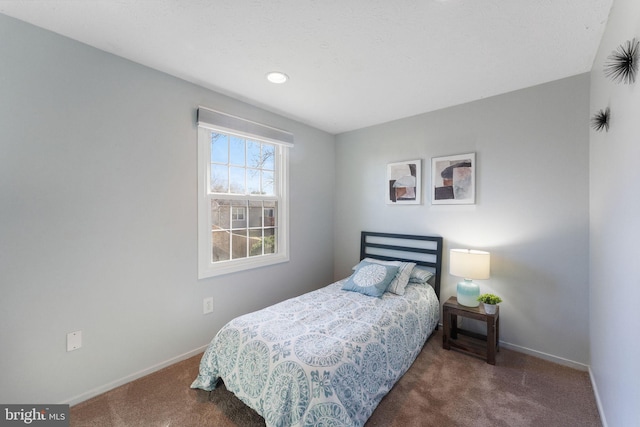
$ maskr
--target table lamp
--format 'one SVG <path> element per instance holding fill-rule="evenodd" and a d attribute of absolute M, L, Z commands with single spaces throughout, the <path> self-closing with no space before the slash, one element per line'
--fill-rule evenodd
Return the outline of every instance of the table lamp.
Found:
<path fill-rule="evenodd" d="M 457 284 L 457 302 L 463 306 L 472 307 L 476 307 L 480 305 L 477 299 L 480 295 L 480 286 L 473 282 L 473 279 L 481 280 L 490 278 L 490 252 L 465 249 L 452 249 L 450 252 L 450 275 L 461 277 L 465 279 Z"/>

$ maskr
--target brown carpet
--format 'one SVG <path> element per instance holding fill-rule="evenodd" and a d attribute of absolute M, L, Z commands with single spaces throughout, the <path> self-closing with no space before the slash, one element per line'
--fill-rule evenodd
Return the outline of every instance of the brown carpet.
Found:
<path fill-rule="evenodd" d="M 367 422 L 366 427 L 376 426 L 393 427 L 431 426 L 516 427 L 521 426 L 572 427 L 602 426 L 588 373 L 559 365 L 514 351 L 501 348 L 494 367 L 480 359 L 457 352 L 442 350 L 441 328 L 427 342 L 423 350 L 410 369 L 383 400 Z M 200 355 L 171 366 L 72 407 L 70 413 L 71 426 L 113 427 L 145 426 L 196 426 L 243 427 L 264 426 L 264 420 L 223 387 L 210 392 L 188 388 L 197 375 Z"/>

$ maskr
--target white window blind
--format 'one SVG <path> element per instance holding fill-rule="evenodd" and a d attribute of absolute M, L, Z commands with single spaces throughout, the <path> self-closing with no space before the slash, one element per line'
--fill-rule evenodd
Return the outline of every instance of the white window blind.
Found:
<path fill-rule="evenodd" d="M 264 141 L 284 145 L 289 147 L 293 147 L 293 134 L 289 132 L 262 124 L 203 107 L 198 107 L 198 126 L 219 131 L 250 138 L 257 138 Z"/>

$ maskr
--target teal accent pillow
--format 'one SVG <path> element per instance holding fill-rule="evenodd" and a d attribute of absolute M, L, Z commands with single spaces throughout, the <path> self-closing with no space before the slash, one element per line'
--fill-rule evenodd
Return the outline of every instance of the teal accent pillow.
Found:
<path fill-rule="evenodd" d="M 377 297 L 382 296 L 396 276 L 398 270 L 398 266 L 390 265 L 385 265 L 365 261 L 361 261 L 356 267 L 354 273 L 347 279 L 342 288 L 343 290 L 357 292 L 365 295 Z"/>
<path fill-rule="evenodd" d="M 416 267 L 416 263 L 411 262 L 393 261 L 385 261 L 367 257 L 361 261 L 376 263 L 384 265 L 391 265 L 398 266 L 398 271 L 395 278 L 388 287 L 386 291 L 399 295 L 404 295 L 406 287 L 409 281 L 412 270 Z"/>

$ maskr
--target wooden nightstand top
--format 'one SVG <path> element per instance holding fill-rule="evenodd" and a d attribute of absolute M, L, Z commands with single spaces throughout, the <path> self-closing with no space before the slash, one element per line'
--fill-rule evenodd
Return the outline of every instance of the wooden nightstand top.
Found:
<path fill-rule="evenodd" d="M 495 314 L 491 315 L 486 313 L 484 308 L 484 304 L 480 303 L 478 307 L 469 307 L 459 304 L 456 297 L 452 296 L 443 304 L 443 308 L 446 307 L 450 309 L 454 309 L 462 311 L 469 313 L 476 314 L 480 316 L 499 316 L 499 306 L 498 306 Z"/>

